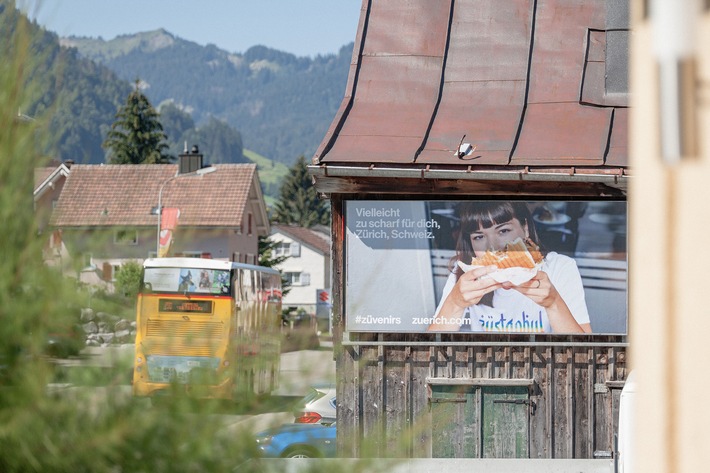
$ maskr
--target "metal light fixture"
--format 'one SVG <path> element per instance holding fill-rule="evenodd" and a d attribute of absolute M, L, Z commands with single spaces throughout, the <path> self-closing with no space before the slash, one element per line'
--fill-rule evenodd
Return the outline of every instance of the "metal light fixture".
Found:
<path fill-rule="evenodd" d="M 461 159 L 470 155 L 476 150 L 476 146 L 474 146 L 469 143 L 464 142 L 466 135 L 464 134 L 461 139 L 459 146 L 456 152 L 455 151 L 455 156 Z"/>

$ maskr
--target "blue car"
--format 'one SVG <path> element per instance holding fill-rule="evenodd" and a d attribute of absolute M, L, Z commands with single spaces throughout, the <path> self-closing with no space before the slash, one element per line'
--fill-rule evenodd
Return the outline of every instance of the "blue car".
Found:
<path fill-rule="evenodd" d="M 319 424 L 290 423 L 282 425 L 256 434 L 256 441 L 259 449 L 264 457 L 281 458 L 331 458 L 336 456 L 336 427 L 335 423 L 329 425 Z"/>

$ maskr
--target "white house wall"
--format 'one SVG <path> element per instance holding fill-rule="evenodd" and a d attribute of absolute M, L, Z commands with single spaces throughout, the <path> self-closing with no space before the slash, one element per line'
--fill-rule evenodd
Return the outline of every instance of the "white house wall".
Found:
<path fill-rule="evenodd" d="M 302 307 L 310 313 L 315 313 L 316 297 L 316 291 L 319 289 L 330 289 L 330 283 L 327 279 L 326 260 L 322 253 L 281 233 L 274 232 L 271 237 L 272 241 L 279 242 L 291 243 L 295 241 L 300 244 L 300 257 L 290 256 L 285 262 L 278 266 L 282 273 L 293 272 L 310 273 L 310 284 L 305 286 L 291 286 L 290 292 L 283 298 L 283 307 L 293 306 Z"/>

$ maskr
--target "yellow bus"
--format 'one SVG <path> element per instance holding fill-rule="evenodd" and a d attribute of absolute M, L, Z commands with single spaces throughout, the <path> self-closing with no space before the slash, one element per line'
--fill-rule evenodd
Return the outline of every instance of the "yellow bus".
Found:
<path fill-rule="evenodd" d="M 278 386 L 280 351 L 281 308 L 281 278 L 279 272 L 270 268 L 218 260 L 195 258 L 154 258 L 145 260 L 142 287 L 137 299 L 137 327 L 132 389 L 134 395 L 151 397 L 178 392 L 201 398 L 234 400 L 257 394 L 268 394 Z"/>

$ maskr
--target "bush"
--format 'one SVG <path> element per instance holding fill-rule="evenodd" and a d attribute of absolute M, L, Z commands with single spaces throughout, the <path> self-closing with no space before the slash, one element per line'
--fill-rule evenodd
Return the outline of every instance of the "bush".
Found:
<path fill-rule="evenodd" d="M 131 299 L 135 298 L 139 292 L 143 274 L 143 268 L 141 264 L 135 261 L 129 261 L 121 266 L 116 275 L 115 287 L 117 292 L 122 295 Z"/>

